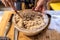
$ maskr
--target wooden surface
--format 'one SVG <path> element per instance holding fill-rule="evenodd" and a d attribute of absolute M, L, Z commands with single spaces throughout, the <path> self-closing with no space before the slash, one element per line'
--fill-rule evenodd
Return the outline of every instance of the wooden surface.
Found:
<path fill-rule="evenodd" d="M 35 36 L 29 37 L 25 35 L 21 32 L 19 32 L 18 40 L 60 40 L 60 34 L 57 32 L 53 30 L 48 30 L 47 28 L 45 29 L 39 34 Z M 7 24 L 11 16 L 12 12 L 8 12 L 10 11 L 6 12 L 8 11 L 4 12 L 4 14 L 2 20 L 0 24 L 0 36 L 4 36 L 3 33 L 4 35 L 4 31 Z M 7 36 L 8 37 L 12 40 L 14 40 L 14 24 L 12 23 L 10 30 Z"/>

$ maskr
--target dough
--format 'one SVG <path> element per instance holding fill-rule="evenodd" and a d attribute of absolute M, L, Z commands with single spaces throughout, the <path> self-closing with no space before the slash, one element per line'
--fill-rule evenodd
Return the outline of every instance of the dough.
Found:
<path fill-rule="evenodd" d="M 21 13 L 20 11 L 20 14 L 24 17 L 22 18 L 21 18 L 16 14 L 14 18 L 16 18 L 14 20 L 18 26 L 18 27 L 23 28 L 30 30 L 37 29 L 44 26 L 45 24 L 43 16 L 42 17 L 41 13 L 30 10 L 25 10 Z"/>

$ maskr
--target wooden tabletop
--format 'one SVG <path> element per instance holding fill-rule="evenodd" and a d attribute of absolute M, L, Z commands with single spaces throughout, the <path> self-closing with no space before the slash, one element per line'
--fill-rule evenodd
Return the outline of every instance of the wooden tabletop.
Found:
<path fill-rule="evenodd" d="M 60 40 L 60 34 L 57 32 L 53 30 L 48 30 L 47 28 L 42 31 L 42 32 L 35 36 L 29 37 L 25 35 L 21 32 L 19 32 L 18 40 Z M 4 33 L 6 26 L 7 25 L 10 18 L 13 13 L 14 12 L 9 11 L 5 11 L 2 18 L 0 25 L 0 36 L 4 36 Z M 12 40 L 14 40 L 14 24 L 12 23 L 10 30 L 8 33 L 7 37 L 8 37 Z"/>

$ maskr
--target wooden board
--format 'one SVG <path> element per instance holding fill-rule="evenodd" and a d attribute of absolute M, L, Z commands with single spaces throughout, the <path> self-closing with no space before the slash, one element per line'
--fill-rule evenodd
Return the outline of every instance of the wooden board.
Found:
<path fill-rule="evenodd" d="M 19 32 L 18 40 L 60 40 L 60 34 L 54 30 L 47 30 L 47 28 L 45 29 L 39 34 L 35 36 L 29 37 L 25 35 L 21 32 Z M 11 16 L 12 12 L 8 11 L 4 12 L 4 14 L 2 20 L 0 24 L 0 36 L 3 36 L 5 28 Z M 10 30 L 7 36 L 8 37 L 12 40 L 14 40 L 14 24 L 12 23 Z"/>

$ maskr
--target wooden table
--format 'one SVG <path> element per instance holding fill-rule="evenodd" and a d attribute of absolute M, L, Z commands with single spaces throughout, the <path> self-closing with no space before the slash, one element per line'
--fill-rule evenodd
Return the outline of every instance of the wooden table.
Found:
<path fill-rule="evenodd" d="M 35 36 L 29 37 L 25 35 L 21 32 L 19 32 L 18 40 L 60 40 L 60 34 L 57 32 L 53 30 L 48 30 L 47 28 L 42 31 L 42 32 Z M 4 35 L 5 28 L 8 23 L 9 20 L 13 12 L 9 11 L 5 11 L 3 15 L 2 20 L 0 24 L 0 36 L 4 36 L 3 33 Z M 8 37 L 12 40 L 14 40 L 14 24 L 12 23 L 10 30 L 7 36 Z"/>

